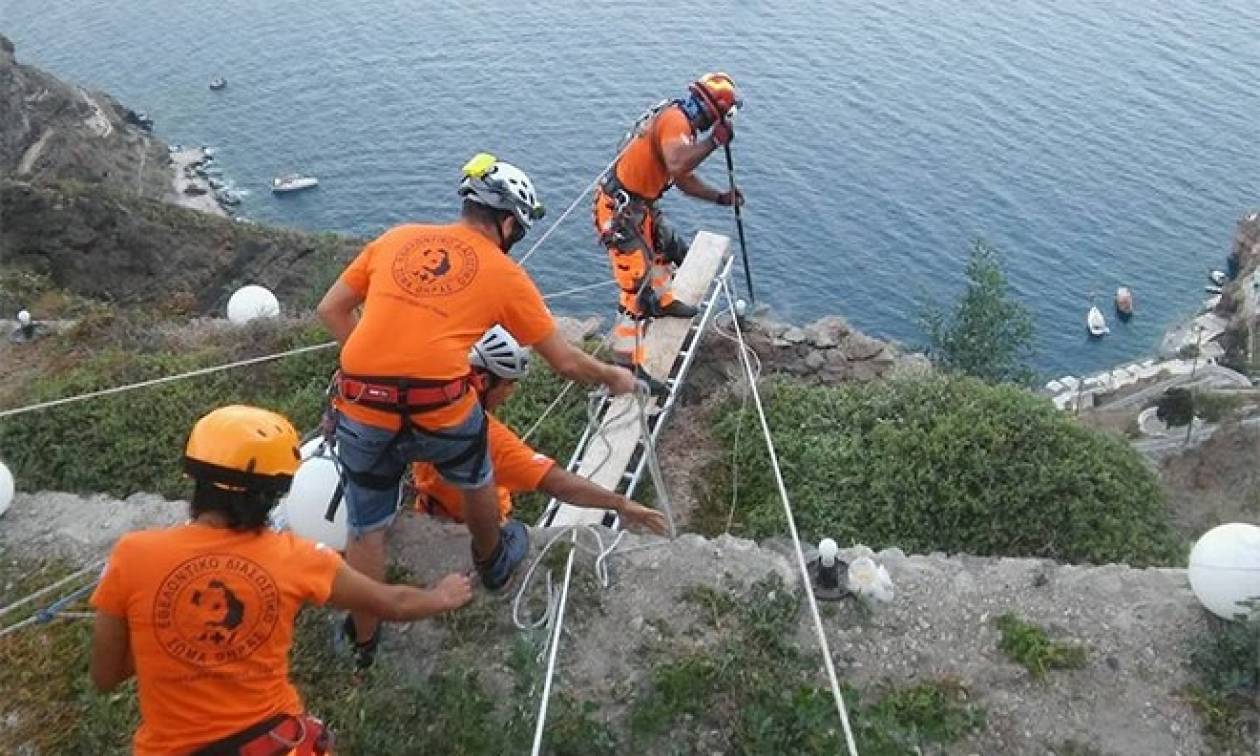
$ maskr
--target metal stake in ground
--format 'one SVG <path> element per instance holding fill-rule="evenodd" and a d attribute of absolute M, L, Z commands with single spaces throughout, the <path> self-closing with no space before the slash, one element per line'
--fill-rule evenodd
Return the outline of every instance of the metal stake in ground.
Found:
<path fill-rule="evenodd" d="M 729 142 L 724 145 L 729 185 L 740 244 L 744 270 L 750 298 L 750 304 L 755 306 L 756 302 L 753 286 L 740 205 L 740 196 L 737 190 L 735 179 L 731 146 Z"/>

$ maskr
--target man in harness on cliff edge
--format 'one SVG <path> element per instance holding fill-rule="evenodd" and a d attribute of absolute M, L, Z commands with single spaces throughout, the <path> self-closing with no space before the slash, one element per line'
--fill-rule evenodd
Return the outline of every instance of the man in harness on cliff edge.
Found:
<path fill-rule="evenodd" d="M 615 396 L 633 391 L 637 382 L 629 371 L 598 361 L 570 344 L 560 334 L 535 284 L 507 252 L 544 213 L 529 176 L 514 166 L 482 152 L 465 165 L 458 192 L 463 201 L 459 221 L 445 225 L 404 224 L 391 229 L 367 245 L 326 294 L 316 311 L 341 346 L 334 404 L 337 414 L 335 447 L 344 477 L 350 536 L 346 552 L 346 563 L 378 581 L 385 575 L 385 531 L 397 515 L 402 475 L 412 462 L 430 462 L 442 478 L 463 493 L 463 512 L 472 540 L 473 559 L 485 588 L 502 591 L 528 552 L 528 530 L 515 519 L 500 525 L 493 464 L 487 451 L 487 417 L 479 401 L 468 352 L 487 330 L 498 323 L 523 346 L 531 346 L 560 375 L 585 384 L 604 384 Z M 364 612 L 354 612 L 344 627 L 361 667 L 371 664 L 379 639 L 379 619 Z"/>
<path fill-rule="evenodd" d="M 595 193 L 594 213 L 596 230 L 601 243 L 607 248 L 614 278 L 621 291 L 612 344 L 617 363 L 633 368 L 657 396 L 663 396 L 668 389 L 643 369 L 646 356 L 643 343 L 647 323 L 654 317 L 693 318 L 697 308 L 674 297 L 671 287 L 674 268 L 682 263 L 688 249 L 664 220 L 656 202 L 673 185 L 685 194 L 724 206 L 744 202 L 741 193 L 714 189 L 694 174 L 694 170 L 716 149 L 730 143 L 734 133 L 729 117 L 741 103 L 731 76 L 721 72 L 707 74 L 690 85 L 687 97 L 658 104 L 639 118 L 628 134 L 617 162 L 603 177 Z"/>

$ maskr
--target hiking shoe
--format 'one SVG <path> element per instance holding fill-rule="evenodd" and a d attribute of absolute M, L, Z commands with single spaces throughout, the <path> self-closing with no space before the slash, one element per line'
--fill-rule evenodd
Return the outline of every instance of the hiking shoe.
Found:
<path fill-rule="evenodd" d="M 501 527 L 499 541 L 493 554 L 489 559 L 483 562 L 474 559 L 484 587 L 492 592 L 500 592 L 509 587 L 516 570 L 529 553 L 529 530 L 517 520 L 510 519 Z"/>
<path fill-rule="evenodd" d="M 662 400 L 666 399 L 669 395 L 670 391 L 668 386 L 663 382 L 656 379 L 640 366 L 636 366 L 634 372 L 636 379 L 647 385 L 650 395 L 654 398 Z"/>
<path fill-rule="evenodd" d="M 698 314 L 698 308 L 688 304 L 680 300 L 676 299 L 667 306 L 660 309 L 660 314 L 665 317 L 692 319 Z"/>
<path fill-rule="evenodd" d="M 378 623 L 373 635 L 368 641 L 361 643 L 357 640 L 356 629 L 351 615 L 347 614 L 339 630 L 338 639 L 353 652 L 355 667 L 359 670 L 366 670 L 374 664 L 375 655 L 381 639 L 382 623 Z"/>

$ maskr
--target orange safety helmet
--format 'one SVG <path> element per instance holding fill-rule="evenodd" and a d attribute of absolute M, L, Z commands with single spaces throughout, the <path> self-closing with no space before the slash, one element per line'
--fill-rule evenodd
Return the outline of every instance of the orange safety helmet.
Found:
<path fill-rule="evenodd" d="M 292 424 L 283 416 L 261 408 L 239 405 L 218 408 L 202 417 L 195 425 L 188 439 L 183 460 L 185 471 L 193 478 L 227 490 L 267 493 L 279 495 L 287 492 L 300 463 L 300 437 Z"/>
<path fill-rule="evenodd" d="M 689 89 L 705 106 L 714 122 L 721 120 L 735 108 L 743 104 L 738 94 L 734 81 L 729 75 L 723 72 L 714 72 L 706 74 L 693 83 Z"/>

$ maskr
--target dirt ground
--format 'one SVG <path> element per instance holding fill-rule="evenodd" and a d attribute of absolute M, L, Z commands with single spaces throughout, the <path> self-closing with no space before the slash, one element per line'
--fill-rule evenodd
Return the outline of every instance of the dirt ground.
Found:
<path fill-rule="evenodd" d="M 1190 680 L 1185 650 L 1190 638 L 1203 629 L 1203 616 L 1181 570 L 1065 566 L 1039 560 L 905 555 L 890 549 L 877 556 L 891 573 L 897 594 L 892 603 L 864 612 L 849 602 L 824 606 L 824 624 L 841 679 L 860 690 L 947 678 L 958 679 L 988 714 L 988 726 L 948 753 L 1053 754 L 1069 740 L 1107 754 L 1206 754 L 1195 715 L 1179 693 Z M 695 633 L 698 609 L 678 597 L 696 584 L 737 591 L 768 575 L 777 575 L 789 586 L 798 585 L 794 567 L 780 543 L 763 545 L 725 536 L 710 540 L 687 534 L 674 541 L 627 535 L 612 560 L 612 585 L 604 590 L 590 577 L 592 557 L 579 553 L 561 651 L 557 690 L 597 704 L 600 717 L 617 722 L 650 669 L 641 651 L 645 642 L 699 646 L 711 641 Z M 8 560 L 59 554 L 76 561 L 103 556 L 117 535 L 133 528 L 181 521 L 184 505 L 140 494 L 124 501 L 59 494 L 21 495 L 0 522 L 0 549 Z M 422 676 L 444 664 L 475 663 L 489 683 L 509 686 L 509 661 L 522 636 L 511 626 L 509 599 L 481 595 L 458 623 L 419 622 L 387 634 L 384 654 L 391 662 Z M 391 549 L 395 566 L 421 581 L 471 567 L 467 537 L 462 528 L 408 515 L 393 530 Z M 1040 682 L 999 653 L 993 618 L 1009 610 L 1048 628 L 1053 637 L 1083 643 L 1088 659 L 1083 669 L 1055 672 Z M 819 648 L 808 613 L 801 612 L 795 641 L 812 654 Z M 476 644 L 475 662 L 451 650 L 469 642 Z M 555 533 L 534 530 L 535 551 Z"/>
<path fill-rule="evenodd" d="M 1159 470 L 1172 506 L 1177 527 L 1190 538 L 1196 538 L 1207 530 L 1222 523 L 1239 522 L 1260 523 L 1260 428 L 1227 424 L 1200 446 L 1165 460 Z"/>

